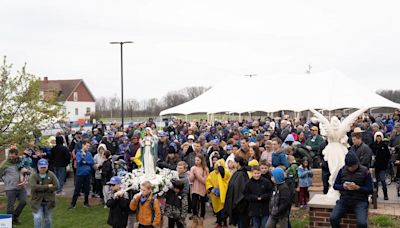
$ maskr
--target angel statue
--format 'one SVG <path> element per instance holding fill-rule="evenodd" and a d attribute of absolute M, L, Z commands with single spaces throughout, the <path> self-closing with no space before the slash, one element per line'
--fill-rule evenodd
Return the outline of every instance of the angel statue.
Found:
<path fill-rule="evenodd" d="M 157 154 L 157 145 L 158 139 L 156 135 L 153 135 L 152 130 L 151 128 L 147 127 L 145 130 L 145 135 L 141 143 L 141 152 L 142 150 L 141 160 L 144 167 L 144 172 L 146 176 L 150 177 L 154 177 L 155 175 L 156 168 Z"/>
<path fill-rule="evenodd" d="M 351 130 L 351 126 L 357 119 L 361 115 L 369 108 L 363 108 L 354 112 L 347 117 L 342 122 L 335 116 L 332 117 L 330 121 L 317 111 L 313 109 L 310 109 L 318 119 L 320 123 L 321 130 L 326 132 L 325 133 L 327 137 L 328 144 L 322 152 L 324 156 L 324 160 L 328 162 L 329 170 L 331 174 L 329 180 L 330 187 L 328 191 L 327 197 L 331 199 L 336 201 L 340 196 L 339 192 L 333 189 L 333 186 L 339 171 L 345 164 L 345 157 L 348 151 L 347 136 L 347 132 Z"/>

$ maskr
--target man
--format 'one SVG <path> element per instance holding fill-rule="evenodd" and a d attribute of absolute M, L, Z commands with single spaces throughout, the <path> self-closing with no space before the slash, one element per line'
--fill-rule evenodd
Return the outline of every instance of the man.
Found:
<path fill-rule="evenodd" d="M 248 138 L 244 137 L 242 137 L 240 141 L 240 149 L 239 149 L 235 152 L 236 156 L 240 156 L 241 157 L 246 161 L 248 161 L 252 153 L 249 151 L 253 149 L 249 147 Z"/>
<path fill-rule="evenodd" d="M 226 151 L 220 146 L 220 141 L 217 139 L 215 139 L 211 141 L 211 143 L 212 145 L 208 148 L 207 153 L 207 158 L 209 158 L 212 152 L 217 151 L 219 152 L 220 158 L 223 158 L 225 160 L 227 157 Z"/>
<path fill-rule="evenodd" d="M 90 141 L 86 139 L 83 143 L 82 148 L 76 155 L 77 165 L 77 175 L 75 188 L 71 204 L 69 208 L 70 209 L 75 208 L 77 200 L 82 188 L 83 188 L 84 194 L 84 207 L 89 208 L 89 202 L 88 200 L 90 184 L 91 174 L 91 169 L 94 163 L 93 157 L 89 151 L 90 147 Z"/>
<path fill-rule="evenodd" d="M 107 134 L 106 140 L 103 142 L 101 143 L 104 143 L 109 151 L 111 152 L 111 155 L 115 155 L 117 153 L 118 149 L 118 144 L 116 140 L 114 138 L 114 132 L 110 131 Z"/>
<path fill-rule="evenodd" d="M 52 220 L 52 210 L 55 206 L 55 192 L 58 188 L 59 184 L 57 178 L 54 173 L 48 170 L 48 161 L 45 159 L 40 159 L 38 162 L 38 172 L 33 173 L 30 177 L 31 197 L 31 206 L 33 213 L 34 223 L 34 227 L 42 228 L 42 218 L 44 221 L 44 228 L 51 228 Z"/>
<path fill-rule="evenodd" d="M 283 169 L 283 170 L 287 170 L 289 166 L 289 161 L 288 163 L 287 157 L 285 153 L 281 148 L 282 142 L 280 138 L 277 137 L 272 139 L 272 151 L 273 149 L 272 158 L 272 165 L 274 168 L 279 167 Z"/>
<path fill-rule="evenodd" d="M 340 199 L 336 203 L 336 205 L 331 214 L 330 221 L 332 228 L 339 228 L 341 219 L 347 211 L 351 209 L 356 214 L 357 228 L 368 227 L 368 196 L 373 193 L 373 188 L 371 175 L 367 167 L 361 165 L 355 153 L 351 151 L 349 151 L 346 156 L 345 161 L 345 165 L 338 173 L 333 188 L 336 190 L 340 191 Z"/>
<path fill-rule="evenodd" d="M 390 141 L 389 146 L 392 147 L 398 147 L 400 144 L 400 123 L 396 123 L 395 126 L 395 132 L 394 130 L 390 136 Z"/>
<path fill-rule="evenodd" d="M 19 162 L 18 155 L 18 150 L 13 148 L 9 150 L 9 154 L 7 160 L 3 161 L 0 166 L 0 177 L 4 183 L 4 188 L 6 193 L 7 201 L 7 214 L 13 215 L 12 223 L 17 225 L 21 223 L 18 218 L 26 204 L 27 198 L 26 190 L 24 184 L 19 184 L 20 176 L 20 172 L 25 173 L 29 171 L 25 168 L 23 168 L 19 171 L 17 167 L 17 163 Z M 14 210 L 14 205 L 17 198 L 20 202 Z"/>
<path fill-rule="evenodd" d="M 352 133 L 352 139 L 353 145 L 350 150 L 354 152 L 358 158 L 361 164 L 362 165 L 368 168 L 370 167 L 373 154 L 373 153 L 369 146 L 364 143 L 362 139 L 362 132 L 361 132 L 356 131 Z"/>
<path fill-rule="evenodd" d="M 158 143 L 158 151 L 157 156 L 158 154 L 158 159 L 162 161 L 165 161 L 169 152 L 169 146 L 171 143 L 168 139 L 168 134 L 165 132 L 160 132 L 159 135 L 160 139 Z"/>
<path fill-rule="evenodd" d="M 56 194 L 61 194 L 62 196 L 65 192 L 62 192 L 66 176 L 66 168 L 70 162 L 71 157 L 67 147 L 64 146 L 64 140 L 62 136 L 57 136 L 56 139 L 56 146 L 51 149 L 51 153 L 50 160 L 53 162 L 54 166 L 55 175 L 56 175 L 59 182 L 59 187 L 57 190 Z"/>
<path fill-rule="evenodd" d="M 306 143 L 305 144 L 306 148 L 310 151 L 310 154 L 313 159 L 313 168 L 319 168 L 322 160 L 321 159 L 320 146 L 324 141 L 324 140 L 318 133 L 318 127 L 314 126 L 312 127 L 311 128 L 311 137 L 307 139 Z"/>
<path fill-rule="evenodd" d="M 140 151 L 141 145 L 140 145 L 138 137 L 140 137 L 136 134 L 133 134 L 131 138 L 131 141 L 128 152 L 126 153 L 125 154 L 125 161 L 127 162 L 128 170 L 130 173 L 133 169 L 137 169 L 137 168 L 142 165 L 136 163 L 140 163 L 140 156 L 139 159 L 136 158 L 137 153 L 139 150 L 139 154 L 137 155 L 140 155 Z"/>
<path fill-rule="evenodd" d="M 281 120 L 280 125 L 281 130 L 280 134 L 280 138 L 281 140 L 285 140 L 287 136 L 290 132 L 290 125 L 289 125 L 287 120 Z"/>

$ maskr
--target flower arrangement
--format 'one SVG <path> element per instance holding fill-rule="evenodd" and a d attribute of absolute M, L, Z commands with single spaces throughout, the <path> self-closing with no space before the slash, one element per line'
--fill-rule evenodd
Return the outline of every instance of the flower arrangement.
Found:
<path fill-rule="evenodd" d="M 157 167 L 156 170 L 156 175 L 152 176 L 146 175 L 143 169 L 135 169 L 130 173 L 126 173 L 122 178 L 122 190 L 126 192 L 126 191 L 130 190 L 139 191 L 140 189 L 140 184 L 145 181 L 149 181 L 152 185 L 152 191 L 153 195 L 162 196 L 168 190 L 171 185 L 171 180 L 175 179 L 179 179 L 179 175 L 176 171 L 165 168 L 161 169 Z"/>

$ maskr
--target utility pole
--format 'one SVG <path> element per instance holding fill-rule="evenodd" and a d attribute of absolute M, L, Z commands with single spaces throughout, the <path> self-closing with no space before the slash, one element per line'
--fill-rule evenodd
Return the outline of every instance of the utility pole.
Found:
<path fill-rule="evenodd" d="M 124 129 L 124 97 L 123 80 L 123 45 L 129 43 L 134 43 L 131 41 L 122 41 L 120 42 L 110 42 L 110 44 L 119 44 L 120 46 L 121 70 L 121 131 L 125 130 Z"/>
<path fill-rule="evenodd" d="M 255 74 L 248 74 L 243 76 L 251 78 L 257 75 Z"/>

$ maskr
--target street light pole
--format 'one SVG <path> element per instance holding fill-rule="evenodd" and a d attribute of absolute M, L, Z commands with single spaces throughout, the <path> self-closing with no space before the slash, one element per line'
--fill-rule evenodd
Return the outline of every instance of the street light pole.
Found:
<path fill-rule="evenodd" d="M 121 129 L 123 132 L 124 128 L 124 95 L 123 78 L 123 45 L 129 43 L 134 43 L 131 41 L 122 41 L 120 42 L 110 42 L 110 44 L 119 44 L 120 46 L 121 70 Z"/>

